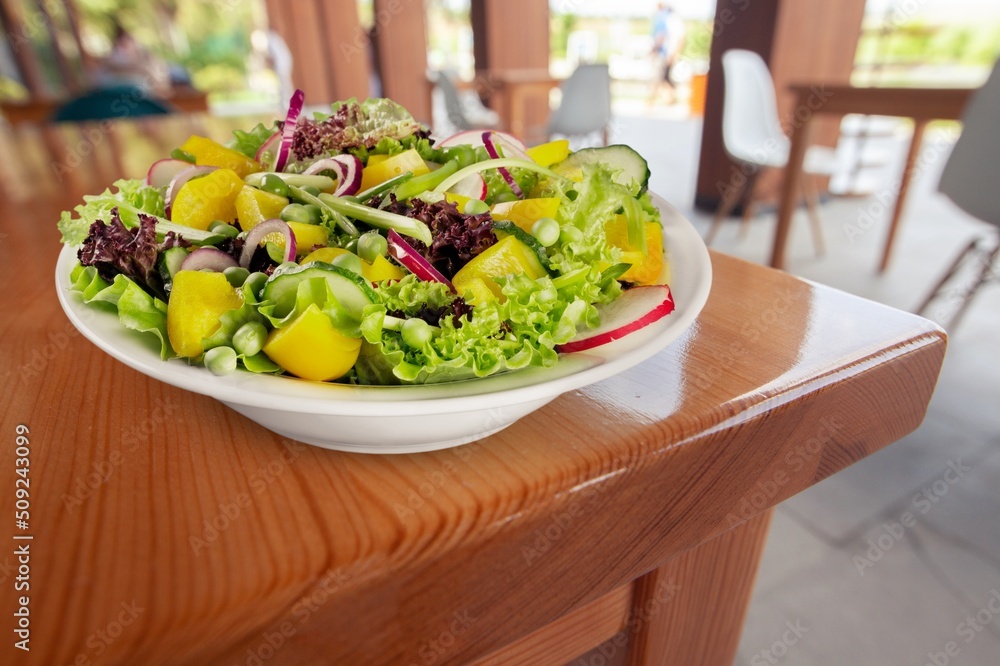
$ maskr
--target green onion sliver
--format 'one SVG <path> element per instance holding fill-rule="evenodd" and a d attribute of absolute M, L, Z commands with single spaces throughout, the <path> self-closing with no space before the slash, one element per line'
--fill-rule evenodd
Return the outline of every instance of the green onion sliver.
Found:
<path fill-rule="evenodd" d="M 536 163 L 516 158 L 503 158 L 482 161 L 461 169 L 439 184 L 433 191 L 441 193 L 446 192 L 455 185 L 469 176 L 483 171 L 502 167 L 511 168 L 520 168 L 533 171 L 555 179 L 568 180 L 566 177 Z"/>
<path fill-rule="evenodd" d="M 402 235 L 418 239 L 429 246 L 433 241 L 431 232 L 428 226 L 420 220 L 373 208 L 347 200 L 343 198 L 324 193 L 318 197 L 319 201 L 340 214 L 359 220 L 371 226 L 383 229 L 393 229 Z"/>

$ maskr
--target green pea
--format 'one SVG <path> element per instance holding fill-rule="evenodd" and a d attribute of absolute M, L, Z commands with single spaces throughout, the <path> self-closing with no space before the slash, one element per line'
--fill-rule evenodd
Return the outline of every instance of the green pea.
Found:
<path fill-rule="evenodd" d="M 581 229 L 571 225 L 567 225 L 561 229 L 559 236 L 560 242 L 565 243 L 574 242 L 582 240 L 584 235 Z"/>
<path fill-rule="evenodd" d="M 236 370 L 237 366 L 237 353 L 233 348 L 226 346 L 220 346 L 207 351 L 204 358 L 205 367 L 214 374 L 220 376 L 230 374 Z"/>
<path fill-rule="evenodd" d="M 237 266 L 232 266 L 223 270 L 223 273 L 226 278 L 233 287 L 238 288 L 242 287 L 250 275 L 250 272 L 245 268 Z"/>
<path fill-rule="evenodd" d="M 509 191 L 504 191 L 497 194 L 494 199 L 494 203 L 504 203 L 516 201 L 519 199 L 513 192 Z"/>
<path fill-rule="evenodd" d="M 417 318 L 410 318 L 403 323 L 400 331 L 403 342 L 411 347 L 420 348 L 427 344 L 433 337 L 433 327 L 424 320 Z"/>
<path fill-rule="evenodd" d="M 463 208 L 464 215 L 481 215 L 490 211 L 490 207 L 483 201 L 476 199 L 471 199 L 466 202 Z"/>
<path fill-rule="evenodd" d="M 243 324 L 235 333 L 232 340 L 233 346 L 238 353 L 247 356 L 252 356 L 260 352 L 267 338 L 267 329 L 262 323 L 254 321 Z"/>
<path fill-rule="evenodd" d="M 331 261 L 331 264 L 351 271 L 359 275 L 362 275 L 362 263 L 360 258 L 354 254 L 340 254 Z"/>
<path fill-rule="evenodd" d="M 239 235 L 239 231 L 236 227 L 221 220 L 215 220 L 209 225 L 208 230 L 209 232 L 230 238 L 234 238 Z"/>
<path fill-rule="evenodd" d="M 543 247 L 548 247 L 553 245 L 559 240 L 560 234 L 560 225 L 556 220 L 550 217 L 541 217 L 532 226 L 531 233 Z"/>
<path fill-rule="evenodd" d="M 358 254 L 358 250 L 359 238 L 352 238 L 343 248 L 354 254 Z"/>
<path fill-rule="evenodd" d="M 272 261 L 279 263 L 283 262 L 285 257 L 285 249 L 272 242 L 268 241 L 265 245 L 266 250 L 268 255 Z"/>
<path fill-rule="evenodd" d="M 286 222 L 292 222 L 310 224 L 311 214 L 302 204 L 291 203 L 284 207 L 279 215 L 280 219 Z"/>
<path fill-rule="evenodd" d="M 315 197 L 317 197 L 323 192 L 318 188 L 314 186 L 306 185 L 300 188 L 305 192 Z"/>
<path fill-rule="evenodd" d="M 276 175 L 272 174 L 266 174 L 263 178 L 261 183 L 260 190 L 286 198 L 290 197 L 290 192 L 288 186 L 283 179 Z"/>
<path fill-rule="evenodd" d="M 262 272 L 250 273 L 243 284 L 243 288 L 250 289 L 255 296 L 259 297 L 262 290 L 268 279 L 268 275 Z"/>
<path fill-rule="evenodd" d="M 357 253 L 361 259 L 369 263 L 373 263 L 378 256 L 385 256 L 388 251 L 388 244 L 386 239 L 380 234 L 372 230 L 361 235 L 357 244 Z"/>
<path fill-rule="evenodd" d="M 312 204 L 307 204 L 303 206 L 308 216 L 308 224 L 318 225 L 322 224 L 322 212 L 319 206 Z"/>

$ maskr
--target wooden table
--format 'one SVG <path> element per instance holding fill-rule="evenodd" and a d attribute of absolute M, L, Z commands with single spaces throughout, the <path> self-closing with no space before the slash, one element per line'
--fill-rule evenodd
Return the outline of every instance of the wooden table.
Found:
<path fill-rule="evenodd" d="M 58 251 L 57 213 L 122 173 L 141 175 L 149 159 L 179 144 L 193 128 L 223 139 L 237 120 L 167 118 L 148 125 L 115 125 L 110 136 L 84 151 L 67 127 L 48 137 L 36 130 L 0 135 L 21 157 L 19 176 L 5 174 L 0 210 L 0 262 L 6 299 L 0 330 L 3 445 L 0 455 L 1 623 L 0 664 L 563 664 L 597 648 L 593 663 L 719 665 L 733 661 L 773 506 L 909 433 L 922 421 L 946 348 L 944 332 L 926 320 L 714 252 L 714 290 L 699 320 L 680 340 L 642 365 L 601 383 L 570 393 L 498 434 L 464 447 L 420 455 L 370 456 L 328 451 L 281 439 L 213 400 L 158 383 L 113 360 L 77 334 L 58 306 L 52 273 Z M 30 524 L 26 531 L 14 527 L 17 425 L 26 426 L 30 463 Z M 11 636 L 20 594 L 29 596 L 30 655 L 14 649 Z M 13 549 L 29 546 L 30 591 L 14 593 L 19 557 Z M 77 166 L 57 180 L 49 163 L 69 149 L 79 156 Z"/>
<path fill-rule="evenodd" d="M 888 266 L 893 244 L 904 207 L 911 177 L 918 158 L 923 135 L 928 123 L 936 119 L 960 119 L 972 89 L 964 88 L 891 88 L 857 87 L 839 84 L 797 84 L 789 87 L 797 96 L 792 122 L 791 146 L 780 198 L 778 217 L 770 264 L 774 268 L 784 268 L 786 247 L 792 217 L 798 202 L 799 182 L 802 166 L 808 146 L 812 118 L 817 114 L 845 115 L 852 113 L 913 118 L 915 125 L 903 173 L 900 179 L 894 207 L 879 269 L 883 273 Z"/>

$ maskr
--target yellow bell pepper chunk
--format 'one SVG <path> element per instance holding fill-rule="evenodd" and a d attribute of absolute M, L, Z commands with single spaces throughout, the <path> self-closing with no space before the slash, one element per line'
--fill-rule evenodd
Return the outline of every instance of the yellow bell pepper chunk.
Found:
<path fill-rule="evenodd" d="M 606 223 L 605 230 L 609 244 L 621 248 L 621 262 L 632 263 L 631 268 L 618 279 L 642 285 L 669 283 L 669 267 L 667 267 L 665 279 L 661 281 L 661 276 L 664 272 L 662 229 L 661 225 L 655 222 L 646 222 L 646 231 L 647 253 L 643 253 L 629 244 L 627 221 L 625 215 L 617 215 L 614 220 Z"/>
<path fill-rule="evenodd" d="M 214 220 L 221 220 L 228 223 L 235 221 L 237 217 L 236 200 L 245 185 L 237 173 L 229 169 L 220 168 L 202 177 L 192 179 L 181 187 L 172 205 L 171 221 L 205 231 Z"/>
<path fill-rule="evenodd" d="M 369 158 L 369 164 L 363 169 L 360 190 L 363 191 L 380 184 L 407 171 L 412 171 L 415 177 L 429 173 L 429 169 L 426 164 L 415 149 L 409 149 L 373 165 Z"/>
<path fill-rule="evenodd" d="M 547 167 L 562 161 L 568 157 L 570 151 L 568 140 L 563 139 L 548 142 L 527 149 L 527 154 L 530 158 L 541 166 Z"/>
<path fill-rule="evenodd" d="M 362 275 L 370 282 L 375 283 L 387 280 L 401 280 L 406 274 L 397 266 L 384 257 L 379 254 L 372 263 L 362 261 Z"/>
<path fill-rule="evenodd" d="M 338 256 L 344 254 L 351 254 L 347 249 L 336 247 L 327 247 L 317 249 L 313 251 L 299 261 L 300 266 L 313 262 L 331 263 Z"/>
<path fill-rule="evenodd" d="M 242 306 L 243 300 L 239 292 L 233 287 L 222 273 L 182 270 L 175 274 L 167 307 L 167 327 L 168 337 L 175 352 L 182 357 L 197 357 L 203 353 L 203 338 L 213 335 L 221 325 L 220 317 L 228 311 Z"/>
<path fill-rule="evenodd" d="M 479 277 L 471 277 L 461 282 L 461 287 L 456 286 L 456 290 L 463 299 L 470 304 L 476 306 L 496 299 L 496 297 L 491 289 L 483 279 Z"/>
<path fill-rule="evenodd" d="M 287 222 L 295 237 L 296 241 L 296 255 L 312 253 L 314 247 L 318 245 L 325 246 L 329 237 L 327 229 L 323 226 L 296 222 Z M 275 233 L 264 236 L 264 242 L 270 242 L 281 248 L 285 247 L 286 240 L 284 235 L 280 233 Z"/>
<path fill-rule="evenodd" d="M 385 161 L 391 157 L 387 154 L 377 154 L 369 156 L 367 166 L 373 166 Z"/>
<path fill-rule="evenodd" d="M 537 220 L 546 217 L 554 218 L 557 214 L 560 202 L 560 198 L 533 198 L 517 201 L 500 203 L 493 206 L 490 213 L 494 220 L 507 220 L 511 221 L 527 233 L 531 233 L 531 228 Z"/>
<path fill-rule="evenodd" d="M 285 370 L 303 379 L 322 381 L 334 380 L 344 375 L 352 368 L 358 357 L 361 345 L 361 339 L 347 337 L 338 332 L 324 313 L 315 304 L 311 305 L 286 327 L 271 331 L 262 351 L 273 361 Z"/>
<path fill-rule="evenodd" d="M 242 179 L 248 175 L 262 170 L 262 165 L 254 159 L 248 157 L 237 151 L 228 148 L 210 139 L 193 134 L 180 148 L 195 157 L 196 164 L 214 166 L 235 171 Z"/>
<path fill-rule="evenodd" d="M 464 207 L 467 202 L 471 200 L 471 198 L 460 194 L 450 192 L 446 192 L 445 197 L 446 201 L 453 203 L 458 207 L 459 212 L 463 212 Z"/>
<path fill-rule="evenodd" d="M 468 283 L 475 278 L 481 279 L 497 299 L 503 297 L 500 286 L 493 278 L 517 274 L 524 274 L 534 280 L 547 274 L 533 250 L 512 236 L 507 236 L 472 259 L 453 277 L 452 282 L 458 293 L 462 293 L 467 289 L 475 289 Z"/>
<path fill-rule="evenodd" d="M 287 198 L 261 190 L 251 186 L 247 185 L 238 193 L 235 204 L 238 218 L 241 227 L 244 231 L 248 231 L 265 220 L 279 217 L 281 212 L 289 202 Z"/>

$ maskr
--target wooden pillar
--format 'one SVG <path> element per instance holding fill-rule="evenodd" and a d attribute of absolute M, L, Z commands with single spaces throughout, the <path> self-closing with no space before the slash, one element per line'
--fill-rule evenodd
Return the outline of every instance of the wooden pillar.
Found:
<path fill-rule="evenodd" d="M 365 98 L 369 95 L 369 58 L 367 37 L 359 21 L 356 3 L 339 0 L 297 0 L 290 2 L 279 0 L 266 0 L 269 24 L 286 42 L 291 52 L 293 61 L 293 84 L 305 91 L 308 104 L 327 103 L 352 97 Z"/>
<path fill-rule="evenodd" d="M 721 56 L 726 50 L 738 48 L 759 53 L 769 65 L 777 93 L 779 115 L 785 125 L 790 125 L 794 117 L 795 97 L 787 89 L 790 84 L 803 82 L 848 83 L 852 71 L 866 0 L 845 0 L 835 3 L 818 0 L 758 0 L 750 4 L 743 0 L 718 0 L 715 17 L 695 206 L 712 211 L 721 203 L 722 194 L 737 175 L 739 168 L 727 157 L 722 140 L 722 121 L 724 90 Z M 815 144 L 835 146 L 839 131 L 839 119 L 817 118 L 812 132 Z M 762 176 L 757 195 L 764 202 L 776 200 L 782 174 L 781 170 L 770 170 Z"/>
<path fill-rule="evenodd" d="M 533 0 L 471 0 L 471 18 L 477 83 L 485 102 L 498 111 L 503 108 L 502 95 L 506 94 L 497 74 L 506 71 L 548 71 L 550 54 L 550 18 L 548 2 Z M 528 127 L 537 128 L 545 125 L 549 113 L 547 92 L 526 98 L 524 116 Z"/>
<path fill-rule="evenodd" d="M 0 0 L 0 19 L 5 29 L 9 46 L 18 68 L 23 83 L 33 98 L 40 98 L 48 96 L 48 91 L 37 57 L 32 48 L 29 36 L 35 27 L 25 25 L 21 12 L 21 5 L 13 0 Z"/>
<path fill-rule="evenodd" d="M 54 23 L 53 18 L 43 0 L 35 0 L 35 8 L 45 25 L 58 71 L 64 87 L 69 92 L 76 95 L 81 89 L 81 85 L 71 63 L 63 51 L 58 27 Z"/>
<path fill-rule="evenodd" d="M 429 125 L 432 120 L 430 89 L 426 79 L 427 60 L 426 17 L 424 3 L 420 0 L 374 0 L 374 32 L 383 94 L 406 107 L 416 119 Z"/>

